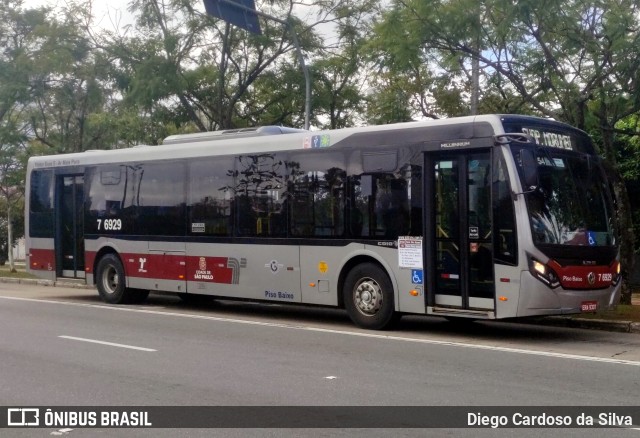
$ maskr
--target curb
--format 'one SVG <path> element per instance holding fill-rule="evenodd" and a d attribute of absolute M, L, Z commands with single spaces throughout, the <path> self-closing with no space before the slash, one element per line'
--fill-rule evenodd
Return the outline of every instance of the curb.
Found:
<path fill-rule="evenodd" d="M 579 318 L 567 316 L 549 316 L 547 317 L 538 317 L 531 319 L 529 323 L 534 324 L 551 326 L 597 330 L 624 333 L 636 333 L 640 334 L 640 323 L 629 321 L 615 321 L 599 319 L 593 319 Z"/>
<path fill-rule="evenodd" d="M 624 321 L 614 321 L 599 319 L 589 319 L 566 316 L 550 316 L 546 317 L 538 317 L 522 320 L 522 323 L 572 328 L 577 328 L 597 330 L 625 333 L 633 333 L 640 334 L 640 322 Z M 80 289 L 95 289 L 93 285 L 88 285 L 83 282 L 59 281 L 32 279 L 25 279 L 4 277 L 0 277 L 0 283 L 21 284 L 26 284 L 53 287 L 57 286 Z"/>
<path fill-rule="evenodd" d="M 56 286 L 80 289 L 95 289 L 95 286 L 88 285 L 83 282 L 62 281 L 58 281 L 35 279 L 24 279 L 18 278 L 0 277 L 0 283 L 18 284 L 37 285 L 39 286 L 56 287 Z"/>

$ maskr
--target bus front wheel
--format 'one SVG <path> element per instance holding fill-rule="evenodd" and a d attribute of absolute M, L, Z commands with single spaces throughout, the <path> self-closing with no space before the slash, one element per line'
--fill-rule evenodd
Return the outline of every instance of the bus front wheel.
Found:
<path fill-rule="evenodd" d="M 345 307 L 348 314 L 354 323 L 360 327 L 368 329 L 381 330 L 391 327 L 399 318 L 399 314 L 395 311 L 394 297 L 392 284 L 386 272 L 376 264 L 370 263 L 363 263 L 352 269 L 346 277 L 343 290 Z"/>
<path fill-rule="evenodd" d="M 123 265 L 119 258 L 113 254 L 108 254 L 100 259 L 96 269 L 96 279 L 98 292 L 104 301 L 111 304 L 123 304 L 138 303 L 144 301 L 150 292 L 148 291 L 126 288 L 126 284 Z"/>

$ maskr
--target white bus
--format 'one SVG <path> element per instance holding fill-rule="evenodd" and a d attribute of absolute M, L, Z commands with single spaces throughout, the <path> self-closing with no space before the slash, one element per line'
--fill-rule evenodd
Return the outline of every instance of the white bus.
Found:
<path fill-rule="evenodd" d="M 96 285 L 100 295 L 107 303 L 138 303 L 152 291 L 174 292 L 185 298 L 200 296 L 341 307 L 361 328 L 384 329 L 404 314 L 426 314 L 457 318 L 491 319 L 590 312 L 615 306 L 620 296 L 619 251 L 612 226 L 613 204 L 607 180 L 589 137 L 584 132 L 551 120 L 514 115 L 479 116 L 314 132 L 280 127 L 267 127 L 171 136 L 161 145 L 30 158 L 27 175 L 26 238 L 29 272 L 46 279 L 76 278 Z"/>

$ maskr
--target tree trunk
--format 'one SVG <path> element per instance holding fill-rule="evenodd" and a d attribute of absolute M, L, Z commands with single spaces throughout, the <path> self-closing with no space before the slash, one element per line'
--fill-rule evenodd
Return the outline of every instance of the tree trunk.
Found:
<path fill-rule="evenodd" d="M 13 234 L 11 212 L 11 207 L 9 202 L 7 199 L 7 239 L 8 237 L 7 246 L 8 253 L 7 255 L 9 264 L 9 268 L 10 272 L 14 273 L 18 271 L 16 271 L 13 257 Z"/>
<path fill-rule="evenodd" d="M 618 233 L 620 237 L 620 254 L 622 281 L 622 291 L 621 304 L 631 304 L 631 296 L 632 292 L 627 281 L 634 265 L 635 254 L 634 253 L 634 243 L 635 239 L 632 222 L 630 202 L 624 181 L 617 176 L 613 184 L 614 189 L 617 200 L 617 211 Z"/>
<path fill-rule="evenodd" d="M 626 280 L 633 268 L 635 259 L 634 248 L 635 237 L 633 227 L 631 205 L 626 186 L 624 181 L 621 175 L 616 161 L 614 152 L 613 129 L 601 129 L 604 149 L 606 158 L 605 162 L 606 172 L 614 192 L 616 200 L 616 213 L 615 220 L 620 248 L 620 256 L 622 280 L 622 285 L 621 304 L 631 304 L 632 291 Z"/>

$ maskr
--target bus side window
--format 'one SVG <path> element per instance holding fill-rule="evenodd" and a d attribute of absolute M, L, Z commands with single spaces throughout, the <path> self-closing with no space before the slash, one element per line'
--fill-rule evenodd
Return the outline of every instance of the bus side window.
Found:
<path fill-rule="evenodd" d="M 147 163 L 140 165 L 137 201 L 138 220 L 136 233 L 150 235 L 165 235 L 182 236 L 185 232 L 185 177 L 186 171 L 184 162 L 169 162 Z"/>
<path fill-rule="evenodd" d="M 54 201 L 53 190 L 53 171 L 49 170 L 34 170 L 31 175 L 30 184 L 30 200 L 29 204 L 30 220 L 29 224 L 30 228 L 29 233 L 31 237 L 53 237 L 54 223 L 54 210 L 53 205 Z"/>
<path fill-rule="evenodd" d="M 355 237 L 380 237 L 388 239 L 395 239 L 399 236 L 415 233 L 421 236 L 421 191 L 420 182 L 421 174 L 418 168 L 413 176 L 412 171 L 413 166 L 408 164 L 394 173 L 385 173 L 365 174 L 351 177 L 349 181 L 350 217 L 350 232 Z"/>
<path fill-rule="evenodd" d="M 282 215 L 286 215 L 287 208 L 284 202 L 286 198 L 286 172 L 287 158 L 286 154 L 279 154 L 266 153 L 262 154 L 238 156 L 235 160 L 235 177 L 234 181 L 235 205 L 235 213 L 238 236 L 285 237 L 287 229 L 283 227 Z"/>
<path fill-rule="evenodd" d="M 315 151 L 311 153 L 299 154 L 293 154 L 288 164 L 288 196 L 290 211 L 290 235 L 297 237 L 340 237 L 344 235 L 346 173 L 343 153 L 331 151 Z"/>
<path fill-rule="evenodd" d="M 113 231 L 122 234 L 134 234 L 135 209 L 132 203 L 134 185 L 132 182 L 136 174 L 133 167 L 121 165 L 102 165 L 94 167 L 90 167 L 85 170 L 85 232 L 89 234 L 97 233 L 99 234 L 105 231 Z M 118 221 L 110 223 L 118 225 L 105 229 L 105 221 L 110 219 Z"/>
<path fill-rule="evenodd" d="M 507 171 L 506 164 L 500 152 L 497 149 L 494 155 L 493 199 L 494 234 L 495 238 L 494 245 L 494 256 L 496 263 L 500 263 L 513 265 L 517 264 L 517 247 L 514 206 Z"/>
<path fill-rule="evenodd" d="M 234 203 L 234 186 L 233 157 L 218 157 L 214 159 L 197 160 L 189 163 L 189 196 L 188 201 L 189 217 L 188 232 L 195 235 L 232 236 L 232 207 Z"/>
<path fill-rule="evenodd" d="M 349 214 L 350 232 L 353 237 L 366 237 L 370 236 L 370 210 L 369 206 L 372 193 L 373 179 L 371 175 L 358 175 L 356 176 L 350 176 L 348 182 Z"/>

